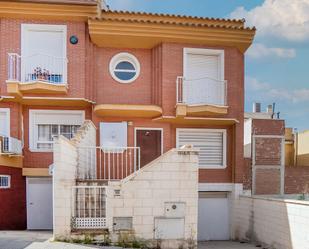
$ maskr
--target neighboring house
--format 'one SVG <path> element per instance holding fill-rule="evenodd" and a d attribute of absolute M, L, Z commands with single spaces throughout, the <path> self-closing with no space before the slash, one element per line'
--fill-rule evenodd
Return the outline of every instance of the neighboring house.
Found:
<path fill-rule="evenodd" d="M 306 132 L 293 134 L 292 128 L 285 128 L 284 120 L 279 119 L 278 115 L 274 113 L 272 105 L 268 106 L 266 112 L 261 112 L 261 103 L 254 103 L 253 112 L 249 113 L 245 113 L 244 134 L 244 152 L 246 173 L 244 179 L 244 189 L 251 190 L 253 194 L 300 194 L 309 192 L 309 171 L 306 167 L 302 167 L 294 163 L 297 159 L 304 162 L 306 157 L 305 149 L 307 148 L 305 144 L 309 141 L 306 137 Z M 301 155 L 295 156 L 295 150 L 302 151 Z M 298 149 L 295 144 L 299 144 L 303 147 Z M 297 136 L 301 139 L 297 142 Z"/>
<path fill-rule="evenodd" d="M 1 229 L 51 229 L 53 225 L 53 212 L 59 212 L 56 205 L 53 211 L 52 189 L 57 197 L 59 162 L 66 164 L 59 155 L 65 151 L 61 149 L 63 137 L 54 145 L 54 139 L 61 135 L 69 139 L 79 134 L 72 143 L 81 143 L 92 128 L 85 120 L 91 120 L 97 129 L 92 146 L 82 154 L 69 148 L 65 149 L 68 156 L 76 157 L 67 168 L 77 162 L 80 171 L 83 163 L 89 168 L 83 174 L 78 170 L 76 180 L 119 180 L 136 174 L 145 176 L 145 170 L 139 173 L 139 168 L 152 168 L 150 162 L 156 159 L 164 165 L 165 153 L 174 148 L 190 145 L 199 150 L 198 164 L 199 218 L 199 240 L 230 239 L 230 201 L 232 192 L 242 185 L 244 170 L 243 149 L 244 119 L 244 53 L 251 44 L 256 30 L 245 27 L 244 20 L 233 20 L 102 10 L 94 0 L 38 1 L 0 1 L 1 48 L 0 53 L 1 60 L 0 109 L 2 144 L 0 159 L 0 173 L 1 181 L 0 198 L 7 200 L 0 203 Z M 106 228 L 105 219 L 74 220 L 87 223 L 87 227 Z M 133 228 L 154 231 L 153 219 L 136 227 L 137 217 L 133 215 Z M 183 203 L 188 207 L 179 206 L 185 211 L 189 208 L 187 199 L 175 198 L 172 193 L 169 199 Z M 187 191 L 192 203 L 198 200 L 194 196 L 194 183 Z M 123 221 L 124 227 L 132 225 L 131 219 Z M 84 189 L 84 197 L 92 195 Z M 54 184 L 53 188 L 51 176 L 54 172 Z M 160 180 L 167 175 L 162 173 Z M 165 221 L 158 221 L 157 226 Z M 178 221 L 173 225 L 179 227 Z"/>
<path fill-rule="evenodd" d="M 293 132 L 293 128 L 287 128 L 286 131 L 286 157 L 288 162 L 287 166 L 309 166 L 309 130 L 306 130 L 302 132 Z"/>

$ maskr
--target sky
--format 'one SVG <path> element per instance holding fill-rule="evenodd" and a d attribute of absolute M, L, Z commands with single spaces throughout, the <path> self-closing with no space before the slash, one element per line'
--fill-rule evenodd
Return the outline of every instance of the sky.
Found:
<path fill-rule="evenodd" d="M 233 18 L 246 19 L 246 25 L 250 27 L 255 26 L 257 31 L 253 45 L 247 51 L 245 55 L 245 111 L 252 111 L 252 106 L 253 102 L 262 102 L 262 111 L 265 111 L 268 104 L 276 103 L 276 112 L 280 112 L 280 117 L 286 120 L 286 126 L 295 128 L 299 131 L 309 129 L 309 0 L 106 0 L 107 4 L 113 9 L 188 15 L 206 17 Z"/>

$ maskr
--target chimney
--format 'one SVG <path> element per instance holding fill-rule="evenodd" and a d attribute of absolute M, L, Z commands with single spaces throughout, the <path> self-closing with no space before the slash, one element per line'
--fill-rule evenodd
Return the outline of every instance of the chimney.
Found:
<path fill-rule="evenodd" d="M 253 103 L 253 112 L 256 113 L 260 113 L 261 111 L 261 103 Z"/>
<path fill-rule="evenodd" d="M 266 111 L 268 114 L 273 114 L 273 105 L 268 105 Z"/>

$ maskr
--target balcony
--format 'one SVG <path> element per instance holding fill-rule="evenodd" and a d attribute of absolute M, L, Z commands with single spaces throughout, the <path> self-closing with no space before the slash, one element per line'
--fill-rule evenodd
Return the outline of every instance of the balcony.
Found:
<path fill-rule="evenodd" d="M 67 94 L 67 59 L 41 54 L 36 54 L 31 56 L 23 57 L 18 54 L 14 53 L 8 53 L 8 73 L 7 88 L 7 92 L 12 95 L 22 96 L 24 93 L 37 94 Z"/>
<path fill-rule="evenodd" d="M 190 79 L 186 79 L 182 76 L 178 76 L 176 82 L 176 116 L 182 117 L 189 116 L 201 117 L 205 116 L 220 115 L 224 115 L 228 113 L 227 98 L 227 80 L 219 80 L 210 78 Z"/>

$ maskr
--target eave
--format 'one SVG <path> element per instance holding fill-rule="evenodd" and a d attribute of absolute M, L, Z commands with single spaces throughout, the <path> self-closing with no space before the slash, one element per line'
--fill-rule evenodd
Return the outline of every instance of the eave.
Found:
<path fill-rule="evenodd" d="M 162 108 L 158 106 L 154 105 L 141 105 L 119 104 L 99 104 L 94 107 L 94 112 L 97 116 L 106 117 L 110 117 L 143 118 L 153 118 L 162 115 Z"/>
<path fill-rule="evenodd" d="M 74 20 L 87 21 L 89 17 L 96 17 L 98 14 L 98 9 L 96 5 L 87 5 L 65 4 L 39 3 L 20 2 L 8 1 L 0 1 L 0 17 L 13 18 L 27 18 L 45 20 L 65 20 L 70 21 Z"/>
<path fill-rule="evenodd" d="M 214 25 L 182 24 L 174 24 L 170 22 L 141 21 L 135 20 L 129 21 L 125 19 L 111 19 L 103 18 L 101 19 L 91 19 L 88 21 L 90 37 L 93 43 L 100 47 L 116 47 L 139 48 L 145 48 L 149 49 L 161 43 L 165 42 L 184 43 L 204 45 L 215 46 L 220 46 L 237 47 L 241 52 L 245 52 L 252 42 L 255 34 L 255 29 L 243 28 L 231 26 Z"/>
<path fill-rule="evenodd" d="M 21 97 L 7 96 L 0 96 L 0 101 L 7 102 L 15 102 L 19 103 L 23 105 L 34 106 L 51 106 L 72 107 L 88 107 L 94 104 L 91 100 L 83 98 L 55 97 L 43 97 L 25 96 Z"/>
<path fill-rule="evenodd" d="M 207 125 L 226 126 L 233 125 L 238 123 L 240 122 L 236 119 L 230 118 L 214 118 L 194 117 L 184 117 L 166 116 L 163 116 L 153 119 L 154 122 L 167 123 L 177 125 Z"/>

